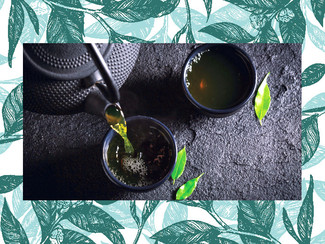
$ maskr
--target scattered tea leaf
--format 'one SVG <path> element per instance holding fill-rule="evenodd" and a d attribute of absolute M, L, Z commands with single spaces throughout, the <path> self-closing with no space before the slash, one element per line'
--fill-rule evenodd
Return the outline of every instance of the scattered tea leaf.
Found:
<path fill-rule="evenodd" d="M 176 164 L 171 176 L 173 180 L 173 185 L 175 182 L 175 180 L 179 178 L 182 174 L 184 170 L 186 162 L 186 148 L 184 147 L 183 149 L 178 152 Z"/>
<path fill-rule="evenodd" d="M 201 175 L 196 178 L 190 180 L 183 185 L 179 188 L 176 194 L 176 200 L 183 200 L 187 198 L 192 194 L 195 189 L 200 178 L 204 173 L 201 174 Z"/>
<path fill-rule="evenodd" d="M 255 98 L 255 112 L 258 118 L 261 125 L 262 125 L 262 120 L 266 114 L 270 106 L 271 101 L 270 92 L 269 88 L 267 84 L 267 79 L 270 73 L 270 71 L 265 77 L 258 89 L 257 94 Z"/>

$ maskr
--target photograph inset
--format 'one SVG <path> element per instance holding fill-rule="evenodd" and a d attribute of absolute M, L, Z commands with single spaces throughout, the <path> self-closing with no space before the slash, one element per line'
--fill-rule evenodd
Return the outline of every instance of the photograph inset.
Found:
<path fill-rule="evenodd" d="M 24 200 L 35 200 L 91 199 L 98 200 L 257 200 L 297 200 L 301 198 L 301 44 L 76 44 L 24 44 Z"/>

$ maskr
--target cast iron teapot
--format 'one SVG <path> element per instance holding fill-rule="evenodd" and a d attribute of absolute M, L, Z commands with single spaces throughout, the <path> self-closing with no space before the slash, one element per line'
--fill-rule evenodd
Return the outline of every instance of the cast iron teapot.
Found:
<path fill-rule="evenodd" d="M 123 85 L 130 73 L 137 59 L 140 47 L 140 44 L 24 44 L 24 62 L 23 66 L 24 86 L 24 109 L 34 112 L 48 114 L 70 114 L 84 111 L 93 114 L 104 116 L 105 109 L 111 104 L 119 103 L 119 93 L 118 89 Z"/>

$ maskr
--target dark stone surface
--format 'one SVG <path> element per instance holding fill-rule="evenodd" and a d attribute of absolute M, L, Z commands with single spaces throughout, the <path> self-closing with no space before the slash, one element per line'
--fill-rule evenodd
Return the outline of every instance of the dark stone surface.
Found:
<path fill-rule="evenodd" d="M 218 200 L 223 199 L 301 199 L 301 121 L 300 117 L 301 107 L 301 89 L 300 85 L 301 63 L 301 46 L 297 44 L 239 44 L 251 57 L 256 67 L 258 83 L 262 80 L 267 73 L 271 72 L 268 81 L 272 99 L 271 106 L 261 127 L 255 115 L 252 100 L 239 112 L 232 116 L 224 118 L 210 118 L 195 111 L 182 94 L 180 79 L 182 65 L 194 46 L 185 44 L 176 45 L 158 44 L 156 45 L 142 45 L 138 61 L 128 80 L 121 90 L 121 104 L 126 116 L 141 114 L 157 118 L 167 125 L 174 134 L 179 150 L 186 145 L 188 159 L 184 174 L 172 185 L 171 179 L 155 190 L 139 193 L 125 191 L 112 184 L 105 175 L 100 162 L 101 150 L 101 142 L 108 129 L 106 122 L 101 118 L 83 113 L 66 116 L 49 116 L 24 111 L 24 199 L 174 199 L 176 190 L 188 180 L 205 173 L 190 199 Z"/>

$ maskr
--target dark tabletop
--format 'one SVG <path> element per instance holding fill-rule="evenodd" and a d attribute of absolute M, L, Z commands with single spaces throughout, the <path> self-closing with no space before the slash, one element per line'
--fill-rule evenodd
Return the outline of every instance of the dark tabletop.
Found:
<path fill-rule="evenodd" d="M 127 81 L 121 89 L 121 105 L 126 116 L 143 115 L 154 117 L 167 125 L 174 135 L 179 149 L 186 146 L 187 156 L 187 164 L 183 175 L 173 186 L 171 179 L 156 189 L 146 192 L 129 192 L 113 185 L 105 175 L 100 161 L 102 140 L 109 128 L 104 119 L 84 113 L 64 116 L 51 116 L 24 111 L 24 199 L 165 199 L 170 200 L 175 199 L 176 189 L 189 180 L 205 172 L 190 199 L 194 200 L 277 199 L 301 199 L 301 193 L 301 61 L 301 44 L 237 44 L 250 55 L 256 68 L 258 83 L 271 71 L 268 81 L 272 99 L 270 108 L 261 126 L 256 118 L 252 99 L 237 113 L 227 118 L 213 118 L 198 113 L 186 100 L 182 92 L 180 80 L 182 66 L 186 58 L 195 46 L 187 44 L 142 44 L 137 63 Z"/>

